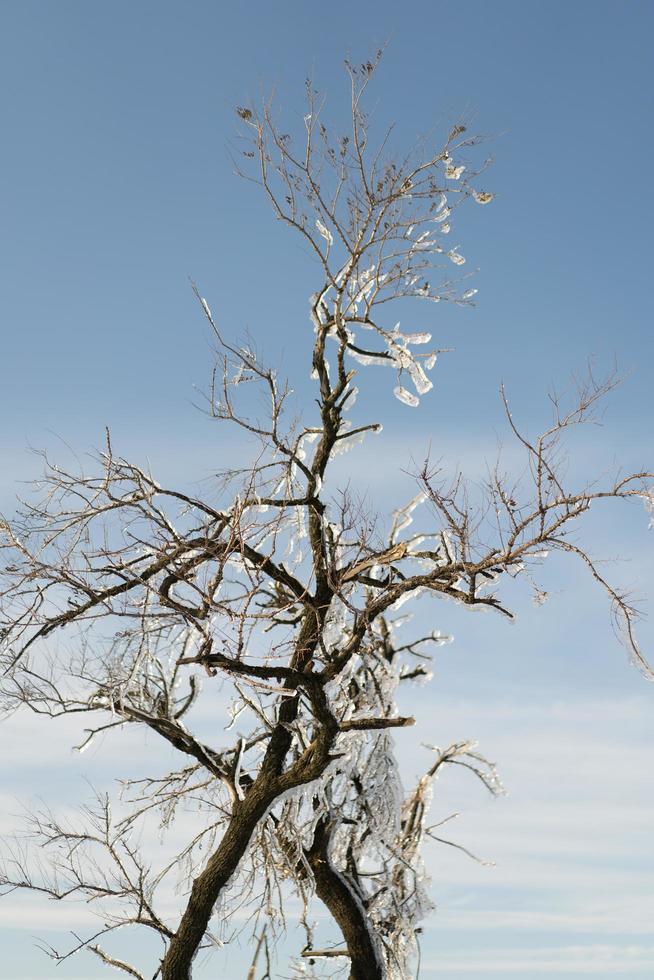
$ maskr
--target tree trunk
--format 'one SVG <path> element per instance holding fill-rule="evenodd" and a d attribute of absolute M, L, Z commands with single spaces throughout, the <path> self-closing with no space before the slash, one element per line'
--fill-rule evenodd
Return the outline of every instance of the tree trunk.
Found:
<path fill-rule="evenodd" d="M 314 874 L 317 895 L 325 905 L 340 928 L 347 947 L 351 962 L 349 980 L 385 980 L 385 971 L 380 945 L 373 933 L 364 907 L 353 886 L 348 883 L 347 878 L 332 867 L 329 857 L 330 831 L 322 820 L 316 828 L 312 848 L 305 853 Z"/>
<path fill-rule="evenodd" d="M 258 823 L 262 819 L 273 800 L 274 794 L 253 788 L 244 800 L 235 804 L 229 825 L 218 847 L 199 876 L 194 881 L 188 903 L 161 965 L 161 980 L 191 980 L 191 969 L 193 960 L 206 932 L 215 904 L 237 868 L 247 849 Z"/>

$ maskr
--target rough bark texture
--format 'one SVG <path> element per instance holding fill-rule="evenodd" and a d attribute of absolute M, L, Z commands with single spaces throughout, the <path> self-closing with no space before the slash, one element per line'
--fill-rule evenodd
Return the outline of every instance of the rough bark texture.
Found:
<path fill-rule="evenodd" d="M 351 962 L 349 980 L 384 980 L 385 975 L 381 951 L 371 931 L 364 908 L 345 878 L 331 866 L 329 855 L 330 833 L 326 824 L 322 821 L 317 827 L 311 849 L 305 853 L 314 874 L 317 895 L 325 905 L 341 930 L 347 947 Z"/>
<path fill-rule="evenodd" d="M 190 980 L 193 960 L 204 937 L 215 905 L 246 851 L 257 824 L 263 817 L 271 802 L 269 794 L 254 790 L 234 807 L 234 813 L 222 841 L 202 872 L 194 881 L 189 901 L 162 963 L 161 970 L 162 980 Z"/>

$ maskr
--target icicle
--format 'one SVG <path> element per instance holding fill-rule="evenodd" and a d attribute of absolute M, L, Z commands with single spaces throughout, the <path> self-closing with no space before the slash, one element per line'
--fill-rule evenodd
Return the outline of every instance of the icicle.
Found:
<path fill-rule="evenodd" d="M 419 403 L 419 399 L 405 388 L 401 386 L 394 387 L 393 393 L 398 400 L 411 407 L 416 407 Z"/>
<path fill-rule="evenodd" d="M 413 362 L 408 367 L 408 371 L 418 394 L 423 395 L 433 388 L 433 383 L 426 375 L 420 364 Z"/>

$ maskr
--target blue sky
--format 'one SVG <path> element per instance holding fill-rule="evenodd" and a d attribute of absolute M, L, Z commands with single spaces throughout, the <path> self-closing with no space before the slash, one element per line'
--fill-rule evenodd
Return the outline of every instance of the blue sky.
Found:
<path fill-rule="evenodd" d="M 242 7 L 208 2 L 5 2 L 0 7 L 0 97 L 3 134 L 0 255 L 0 508 L 8 512 L 20 482 L 39 469 L 26 446 L 84 453 L 100 442 L 106 423 L 120 452 L 146 459 L 168 480 L 203 480 L 235 447 L 193 407 L 209 373 L 208 337 L 188 280 L 197 281 L 225 330 L 238 337 L 247 327 L 297 386 L 299 399 L 309 392 L 305 359 L 311 340 L 306 303 L 318 280 L 303 247 L 273 219 L 257 189 L 235 178 L 229 154 L 237 130 L 234 107 L 274 91 L 281 114 L 293 124 L 303 115 L 303 78 L 312 73 L 336 119 L 347 115 L 344 54 L 363 60 L 381 43 L 390 42 L 370 98 L 377 118 L 397 121 L 397 145 L 465 116 L 470 128 L 490 137 L 492 206 L 462 215 L 456 229 L 480 292 L 476 309 L 438 307 L 415 323 L 456 350 L 440 363 L 419 414 L 390 402 L 386 383 L 372 376 L 362 404 L 384 421 L 383 442 L 349 463 L 351 479 L 383 507 L 412 492 L 402 469 L 431 442 L 437 455 L 479 477 L 505 431 L 497 393 L 505 381 L 516 414 L 531 430 L 547 419 L 546 391 L 594 358 L 600 372 L 617 364 L 627 380 L 610 400 L 604 426 L 575 443 L 574 469 L 604 472 L 618 458 L 627 468 L 652 463 L 651 234 L 653 211 L 649 171 L 653 153 L 651 64 L 652 4 L 644 2 L 470 2 L 252 3 Z M 443 783 L 443 808 L 463 809 L 456 837 L 498 864 L 492 871 L 440 850 L 429 856 L 439 910 L 425 940 L 425 975 L 472 979 L 495 975 L 627 977 L 652 974 L 651 848 L 647 834 L 654 796 L 644 777 L 654 757 L 652 689 L 630 668 L 611 631 L 604 601 L 578 571 L 560 563 L 546 570 L 552 601 L 537 611 L 524 594 L 516 626 L 443 608 L 436 625 L 457 635 L 441 655 L 435 683 L 415 697 L 433 742 L 473 736 L 499 764 L 511 795 L 491 805 L 468 787 Z M 47 733 L 50 756 L 42 758 L 38 732 L 17 719 L 14 730 L 27 750 L 5 764 L 5 799 L 36 792 L 54 800 L 83 793 L 82 776 L 111 773 L 111 754 L 71 758 L 69 732 Z M 641 507 L 596 517 L 590 529 L 597 554 L 628 558 L 613 574 L 644 596 L 652 589 L 652 539 Z M 67 925 L 61 909 L 3 901 L 0 914 L 15 980 L 54 975 L 54 968 L 31 948 L 31 934 Z M 95 980 L 97 967 L 81 959 L 68 975 Z"/>

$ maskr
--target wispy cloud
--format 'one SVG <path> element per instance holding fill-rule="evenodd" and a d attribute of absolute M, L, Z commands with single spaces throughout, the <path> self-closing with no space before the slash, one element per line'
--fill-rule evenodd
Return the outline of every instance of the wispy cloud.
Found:
<path fill-rule="evenodd" d="M 525 978 L 533 974 L 583 974 L 599 977 L 603 974 L 618 974 L 624 978 L 635 973 L 650 973 L 654 968 L 654 946 L 589 945 L 531 948 L 527 950 L 517 948 L 485 949 L 461 956 L 444 956 L 423 961 L 422 968 L 425 975 L 436 976 L 449 976 L 453 974 L 470 974 L 476 976 L 491 974 L 518 974 Z"/>

